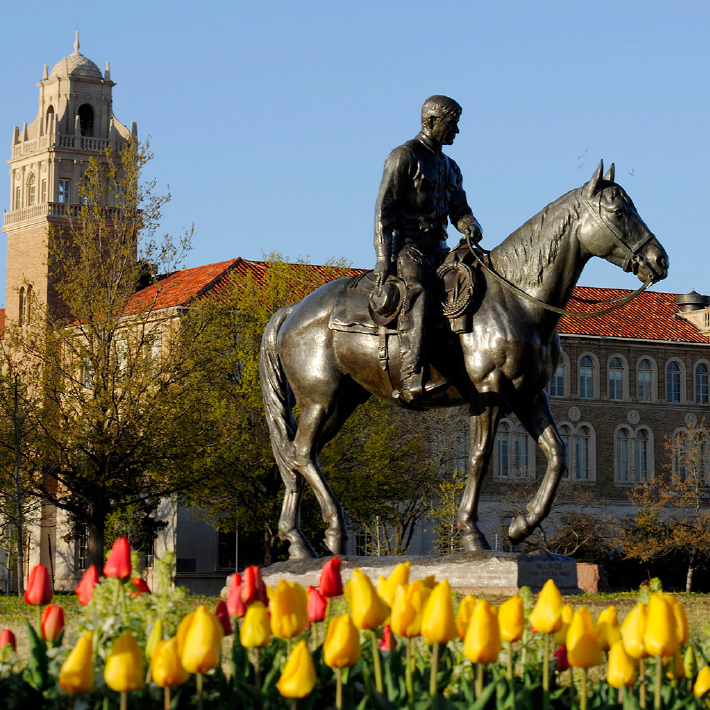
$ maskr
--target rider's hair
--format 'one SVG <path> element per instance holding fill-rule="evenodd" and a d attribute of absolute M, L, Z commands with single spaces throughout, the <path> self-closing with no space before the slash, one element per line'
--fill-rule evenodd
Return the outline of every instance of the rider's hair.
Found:
<path fill-rule="evenodd" d="M 424 102 L 421 113 L 421 120 L 422 126 L 427 127 L 429 117 L 433 117 L 440 119 L 449 115 L 454 115 L 458 118 L 461 114 L 462 108 L 455 100 L 443 95 L 433 95 Z"/>

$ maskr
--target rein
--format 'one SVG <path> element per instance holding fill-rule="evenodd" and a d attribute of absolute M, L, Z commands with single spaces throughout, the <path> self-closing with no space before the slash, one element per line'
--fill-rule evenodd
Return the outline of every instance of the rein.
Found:
<path fill-rule="evenodd" d="M 609 313 L 625 305 L 635 298 L 648 288 L 653 282 L 650 276 L 644 284 L 633 292 L 623 297 L 606 301 L 589 301 L 584 298 L 584 302 L 601 304 L 612 303 L 608 307 L 589 313 L 578 312 L 556 307 L 544 302 L 522 290 L 521 288 L 509 281 L 489 267 L 479 255 L 478 251 L 472 246 L 470 238 L 467 234 L 465 237 L 468 247 L 478 264 L 509 290 L 519 297 L 545 309 L 562 315 L 578 318 L 592 318 Z M 581 201 L 592 217 L 599 226 L 605 227 L 612 236 L 628 253 L 623 265 L 624 271 L 629 271 L 632 259 L 636 256 L 636 252 L 650 240 L 651 235 L 647 235 L 632 248 L 625 244 L 618 233 L 599 213 L 595 213 L 585 196 L 580 195 Z M 483 250 L 487 255 L 491 252 Z"/>

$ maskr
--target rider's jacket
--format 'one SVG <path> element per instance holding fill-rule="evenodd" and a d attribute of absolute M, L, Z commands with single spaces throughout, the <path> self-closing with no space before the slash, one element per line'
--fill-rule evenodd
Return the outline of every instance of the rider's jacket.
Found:
<path fill-rule="evenodd" d="M 378 256 L 395 256 L 407 242 L 430 253 L 441 248 L 447 237 L 446 227 L 449 218 L 455 226 L 463 216 L 472 214 L 463 189 L 461 171 L 455 162 L 447 156 L 421 131 L 415 138 L 393 150 L 385 161 L 383 176 L 376 203 L 375 226 L 375 248 Z"/>

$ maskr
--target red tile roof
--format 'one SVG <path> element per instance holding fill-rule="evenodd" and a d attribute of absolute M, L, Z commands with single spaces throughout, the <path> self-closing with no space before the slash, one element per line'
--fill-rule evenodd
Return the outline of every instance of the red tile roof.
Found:
<path fill-rule="evenodd" d="M 676 294 L 647 291 L 624 306 L 603 316 L 585 319 L 563 317 L 559 327 L 559 334 L 587 336 L 601 336 L 634 339 L 645 339 L 710 344 L 710 339 L 703 336 L 688 322 L 674 316 L 679 310 L 676 301 Z M 587 287 L 577 287 L 574 291 L 573 298 L 568 305 L 568 309 L 587 313 L 598 310 L 604 306 L 573 300 L 577 298 L 595 301 L 608 300 L 625 296 L 630 290 Z"/>
<path fill-rule="evenodd" d="M 646 291 L 628 304 L 606 315 L 587 319 L 563 317 L 559 329 L 561 335 L 597 336 L 677 342 L 710 344 L 710 339 L 703 336 L 689 323 L 674 316 L 678 311 L 675 294 Z M 129 304 L 130 314 L 151 306 L 152 310 L 186 305 L 190 302 L 206 294 L 219 292 L 231 273 L 240 274 L 252 273 L 257 281 L 261 281 L 268 268 L 268 263 L 237 258 L 230 260 L 179 271 L 162 278 L 156 283 L 136 293 Z M 587 287 L 576 287 L 568 309 L 588 313 L 604 307 L 587 301 L 605 301 L 625 296 L 630 290 Z M 332 275 L 332 271 L 323 266 L 311 265 L 323 276 Z M 345 269 L 342 273 L 349 275 L 361 273 L 361 269 Z"/>

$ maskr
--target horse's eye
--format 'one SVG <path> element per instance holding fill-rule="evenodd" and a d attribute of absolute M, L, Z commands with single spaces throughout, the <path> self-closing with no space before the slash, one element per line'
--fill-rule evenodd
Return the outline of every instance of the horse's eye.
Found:
<path fill-rule="evenodd" d="M 622 208 L 618 208 L 613 210 L 614 214 L 618 217 L 620 217 L 624 215 L 626 210 Z"/>

